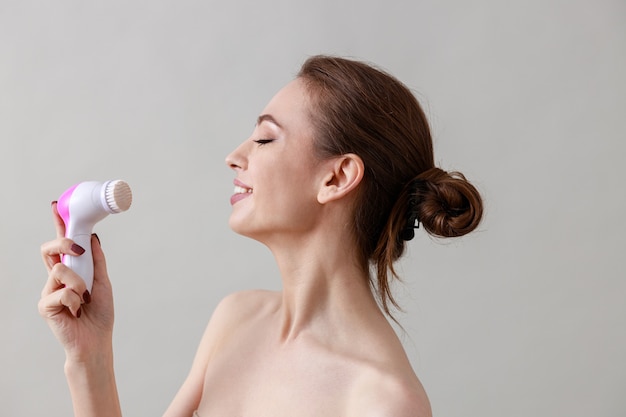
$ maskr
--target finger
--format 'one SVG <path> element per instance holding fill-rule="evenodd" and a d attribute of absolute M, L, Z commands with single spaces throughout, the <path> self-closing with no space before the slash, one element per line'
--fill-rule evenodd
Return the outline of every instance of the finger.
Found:
<path fill-rule="evenodd" d="M 68 238 L 59 238 L 52 241 L 47 242 L 41 245 L 40 250 L 44 263 L 48 271 L 56 264 L 61 262 L 61 255 L 66 254 L 74 256 L 81 256 L 85 251 L 85 249 Z"/>
<path fill-rule="evenodd" d="M 71 290 L 66 288 L 62 288 L 41 298 L 38 305 L 38 309 L 41 316 L 45 318 L 51 318 L 63 312 L 67 308 L 74 317 L 79 318 L 81 311 L 81 300 L 79 296 Z"/>
<path fill-rule="evenodd" d="M 65 235 L 66 227 L 64 222 L 58 212 L 58 203 L 57 201 L 53 201 L 51 205 L 53 214 L 53 220 L 55 227 L 57 238 L 60 237 L 64 237 Z"/>
<path fill-rule="evenodd" d="M 42 291 L 42 298 L 48 297 L 50 295 L 61 290 L 74 292 L 73 293 L 77 296 L 81 303 L 85 303 L 85 298 L 88 297 L 88 292 L 84 280 L 68 267 L 58 262 L 51 270 L 48 276 L 48 279 Z"/>

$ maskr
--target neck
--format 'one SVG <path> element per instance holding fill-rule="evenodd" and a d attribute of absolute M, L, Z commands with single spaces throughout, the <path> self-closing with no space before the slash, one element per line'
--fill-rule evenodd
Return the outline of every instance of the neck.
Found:
<path fill-rule="evenodd" d="M 298 237 L 297 241 L 281 238 L 281 245 L 268 245 L 276 259 L 283 283 L 282 302 L 280 311 L 281 327 L 281 340 L 286 341 L 295 339 L 303 333 L 313 332 L 317 337 L 335 337 L 344 333 L 337 327 L 342 326 L 359 326 L 375 317 L 383 317 L 370 288 L 368 271 L 368 267 L 360 262 L 354 245 L 347 244 L 353 240 L 344 234 L 337 233 L 336 229 L 331 233 L 318 232 L 312 235 Z"/>

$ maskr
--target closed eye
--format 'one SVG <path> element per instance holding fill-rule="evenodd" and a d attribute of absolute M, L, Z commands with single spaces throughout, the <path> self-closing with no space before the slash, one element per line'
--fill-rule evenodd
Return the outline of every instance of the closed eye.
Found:
<path fill-rule="evenodd" d="M 273 139 L 258 139 L 253 141 L 255 142 L 261 146 L 269 143 L 275 140 Z"/>

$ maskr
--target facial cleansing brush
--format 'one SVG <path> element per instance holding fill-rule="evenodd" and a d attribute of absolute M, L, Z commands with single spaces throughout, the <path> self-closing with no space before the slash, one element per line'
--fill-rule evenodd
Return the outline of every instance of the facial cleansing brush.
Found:
<path fill-rule="evenodd" d="M 57 209 L 66 226 L 66 236 L 85 249 L 84 253 L 79 256 L 64 255 L 61 261 L 79 275 L 85 281 L 88 291 L 92 291 L 94 268 L 91 247 L 91 237 L 95 224 L 110 214 L 118 213 L 128 210 L 132 201 L 132 193 L 128 184 L 121 180 L 113 180 L 104 182 L 92 181 L 82 182 L 73 186 L 64 192 L 58 200 Z"/>

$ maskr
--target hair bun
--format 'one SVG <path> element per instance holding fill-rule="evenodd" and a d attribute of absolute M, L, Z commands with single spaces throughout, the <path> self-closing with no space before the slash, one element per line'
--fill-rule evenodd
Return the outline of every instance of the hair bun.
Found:
<path fill-rule="evenodd" d="M 432 235 L 440 237 L 455 237 L 462 236 L 474 230 L 481 221 L 483 211 L 482 200 L 476 188 L 466 180 L 465 176 L 459 172 L 447 172 L 436 167 L 419 174 L 414 181 L 417 218 L 426 230 Z"/>

